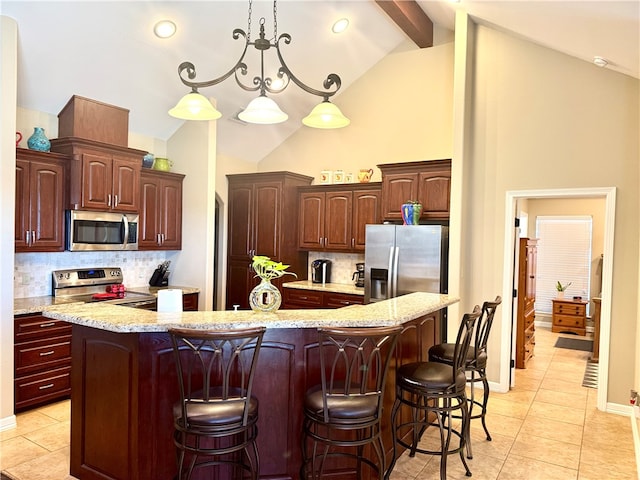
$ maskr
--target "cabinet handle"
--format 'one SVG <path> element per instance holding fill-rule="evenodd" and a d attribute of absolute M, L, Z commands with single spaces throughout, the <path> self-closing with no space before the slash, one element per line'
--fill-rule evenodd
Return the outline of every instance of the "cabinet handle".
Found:
<path fill-rule="evenodd" d="M 54 384 L 52 383 L 50 384 L 44 385 L 39 387 L 39 390 L 43 390 L 48 389 L 54 387 Z"/>
<path fill-rule="evenodd" d="M 47 323 L 43 323 L 38 326 L 41 328 L 46 328 L 51 327 L 55 325 L 55 322 L 51 322 Z"/>
<path fill-rule="evenodd" d="M 306 296 L 300 296 L 299 299 L 304 300 L 308 300 L 308 297 Z"/>
<path fill-rule="evenodd" d="M 27 230 L 26 233 L 26 243 L 28 247 L 31 243 L 31 232 Z"/>
<path fill-rule="evenodd" d="M 322 248 L 323 244 L 323 239 L 321 236 L 319 239 L 319 244 Z"/>
<path fill-rule="evenodd" d="M 118 195 L 115 195 L 114 198 L 114 208 L 118 206 Z"/>
<path fill-rule="evenodd" d="M 351 248 L 354 248 L 355 246 L 355 240 L 356 239 L 352 238 L 351 243 Z"/>
<path fill-rule="evenodd" d="M 31 245 L 35 244 L 36 240 L 36 236 L 35 231 L 31 231 Z"/>
<path fill-rule="evenodd" d="M 161 242 L 160 235 L 158 232 L 157 237 L 157 245 L 161 245 Z"/>
<path fill-rule="evenodd" d="M 51 355 L 55 353 L 55 350 L 51 350 L 51 351 L 44 352 L 40 352 L 40 354 L 38 355 L 42 356 L 40 357 L 47 356 Z"/>
<path fill-rule="evenodd" d="M 108 199 L 107 206 L 111 207 L 111 196 L 112 198 L 111 194 L 108 194 Z"/>

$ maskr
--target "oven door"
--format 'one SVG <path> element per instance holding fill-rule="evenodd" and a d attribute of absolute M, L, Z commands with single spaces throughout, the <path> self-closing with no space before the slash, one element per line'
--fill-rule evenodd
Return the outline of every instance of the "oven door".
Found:
<path fill-rule="evenodd" d="M 105 212 L 97 212 L 69 210 L 66 213 L 66 249 L 72 251 L 102 251 L 125 250 L 138 250 L 138 214 L 125 214 Z"/>

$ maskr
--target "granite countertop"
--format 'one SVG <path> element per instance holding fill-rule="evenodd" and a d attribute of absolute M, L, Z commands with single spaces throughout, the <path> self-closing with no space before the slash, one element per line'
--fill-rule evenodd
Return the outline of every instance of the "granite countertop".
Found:
<path fill-rule="evenodd" d="M 56 305 L 84 305 L 84 303 L 75 301 L 67 297 L 61 298 L 57 298 L 53 296 L 41 296 L 37 297 L 31 297 L 14 299 L 14 315 L 21 315 L 38 313 L 42 312 L 45 308 Z M 178 286 L 157 287 L 145 286 L 139 287 L 131 287 L 126 290 L 157 296 L 158 290 L 169 288 L 174 289 L 179 289 L 183 290 L 183 294 L 200 293 L 198 288 Z"/>
<path fill-rule="evenodd" d="M 365 327 L 399 325 L 458 302 L 459 298 L 453 296 L 418 292 L 391 299 L 365 305 L 355 305 L 338 309 L 308 310 L 279 310 L 273 313 L 258 313 L 250 310 L 234 311 L 208 311 L 165 313 L 158 313 L 140 309 L 133 316 L 131 308 L 115 305 L 97 303 L 81 304 L 52 305 L 43 309 L 43 316 L 77 324 L 119 333 L 162 332 L 174 327 L 208 329 L 212 328 L 221 329 L 246 328 L 261 326 L 269 328 L 316 328 L 322 326 Z"/>
<path fill-rule="evenodd" d="M 309 290 L 324 292 L 340 293 L 364 296 L 364 287 L 357 287 L 352 284 L 326 283 L 325 284 L 319 283 L 314 283 L 310 280 L 300 280 L 302 281 L 287 282 L 282 285 L 285 288 L 289 288 Z"/>

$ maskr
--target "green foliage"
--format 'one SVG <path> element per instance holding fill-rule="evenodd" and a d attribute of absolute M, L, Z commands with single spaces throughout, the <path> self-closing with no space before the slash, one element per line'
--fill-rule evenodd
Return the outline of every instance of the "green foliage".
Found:
<path fill-rule="evenodd" d="M 280 262 L 276 262 L 265 256 L 254 256 L 252 266 L 258 277 L 268 280 L 281 277 L 286 274 L 296 275 L 295 273 L 285 271 L 290 265 L 285 265 Z"/>
<path fill-rule="evenodd" d="M 557 281 L 556 288 L 557 291 L 562 292 L 566 290 L 571 284 L 573 282 L 570 282 L 563 286 L 560 282 L 561 281 Z"/>

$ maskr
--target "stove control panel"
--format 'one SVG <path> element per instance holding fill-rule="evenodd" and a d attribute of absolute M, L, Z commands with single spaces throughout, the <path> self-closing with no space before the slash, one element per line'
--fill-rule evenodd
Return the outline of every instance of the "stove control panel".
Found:
<path fill-rule="evenodd" d="M 124 282 L 121 268 L 117 267 L 110 267 L 108 268 L 89 268 L 81 269 L 59 270 L 52 272 L 53 287 L 54 291 L 61 288 L 111 284 Z"/>

